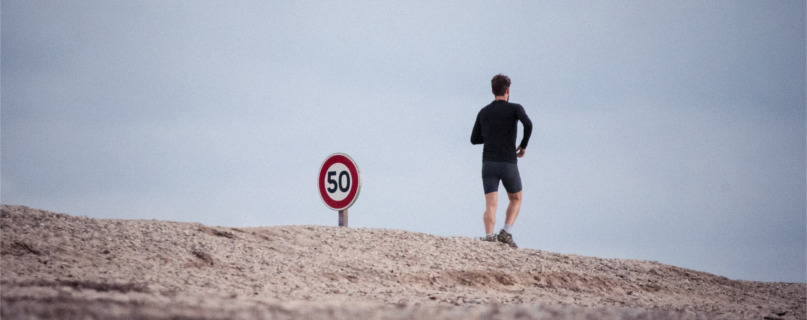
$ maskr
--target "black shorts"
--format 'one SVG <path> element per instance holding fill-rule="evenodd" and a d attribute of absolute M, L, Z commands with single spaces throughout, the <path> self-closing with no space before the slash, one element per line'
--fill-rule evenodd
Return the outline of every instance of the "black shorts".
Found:
<path fill-rule="evenodd" d="M 516 193 L 522 191 L 522 185 L 518 168 L 516 163 L 489 161 L 483 161 L 482 174 L 483 185 L 485 194 L 498 191 L 499 181 L 501 181 L 505 189 L 509 193 Z"/>

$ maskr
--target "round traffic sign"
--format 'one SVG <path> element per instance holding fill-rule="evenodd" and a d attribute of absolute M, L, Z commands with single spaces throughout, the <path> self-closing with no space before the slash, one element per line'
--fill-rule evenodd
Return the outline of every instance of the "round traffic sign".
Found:
<path fill-rule="evenodd" d="M 330 155 L 324 162 L 320 170 L 318 182 L 318 186 L 322 199 L 327 207 L 338 211 L 347 209 L 354 203 L 358 196 L 361 186 L 361 182 L 358 168 L 352 158 L 345 154 L 338 153 Z"/>

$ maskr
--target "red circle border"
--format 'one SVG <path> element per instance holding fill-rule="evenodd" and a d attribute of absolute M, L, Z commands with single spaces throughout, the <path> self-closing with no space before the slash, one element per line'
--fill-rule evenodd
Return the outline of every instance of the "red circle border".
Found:
<path fill-rule="evenodd" d="M 360 188 L 360 181 L 358 168 L 353 160 L 348 155 L 338 153 L 330 156 L 326 159 L 321 168 L 318 182 L 318 186 L 322 200 L 330 209 L 338 211 L 348 209 L 355 201 Z M 347 195 L 343 200 L 337 201 L 330 198 L 327 193 L 324 181 L 327 173 L 327 169 L 335 163 L 341 163 L 347 167 L 351 175 L 351 188 Z"/>

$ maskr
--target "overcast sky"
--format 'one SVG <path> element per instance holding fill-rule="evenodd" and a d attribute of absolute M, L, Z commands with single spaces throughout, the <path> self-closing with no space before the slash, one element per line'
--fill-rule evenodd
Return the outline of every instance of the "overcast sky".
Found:
<path fill-rule="evenodd" d="M 805 1 L 797 1 L 289 1 L 2 1 L 2 142 L 2 202 L 95 218 L 173 220 L 236 227 L 313 224 L 337 225 L 337 214 L 324 206 L 317 189 L 318 170 L 327 156 L 338 151 L 352 155 L 361 170 L 362 191 L 349 213 L 351 227 L 392 228 L 448 236 L 482 237 L 484 200 L 480 174 L 482 148 L 469 142 L 477 111 L 493 100 L 489 79 L 499 72 L 512 77 L 511 101 L 522 104 L 535 125 L 526 156 L 518 161 L 524 187 L 523 207 L 512 233 L 520 247 L 600 257 L 653 260 L 737 279 L 807 282 L 805 118 Z M 501 188 L 497 229 L 502 227 L 507 200 Z"/>

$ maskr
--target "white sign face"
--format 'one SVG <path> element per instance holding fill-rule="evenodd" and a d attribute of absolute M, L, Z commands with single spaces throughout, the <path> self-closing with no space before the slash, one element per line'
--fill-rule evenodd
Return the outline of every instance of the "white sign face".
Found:
<path fill-rule="evenodd" d="M 346 198 L 350 189 L 352 180 L 347 166 L 338 162 L 331 165 L 327 170 L 324 183 L 329 197 L 334 201 L 341 201 Z"/>
<path fill-rule="evenodd" d="M 320 170 L 318 186 L 323 202 L 331 209 L 339 211 L 344 210 L 351 206 L 357 198 L 359 193 L 361 184 L 358 169 L 355 163 L 348 155 L 336 153 L 328 157 L 323 164 Z"/>

